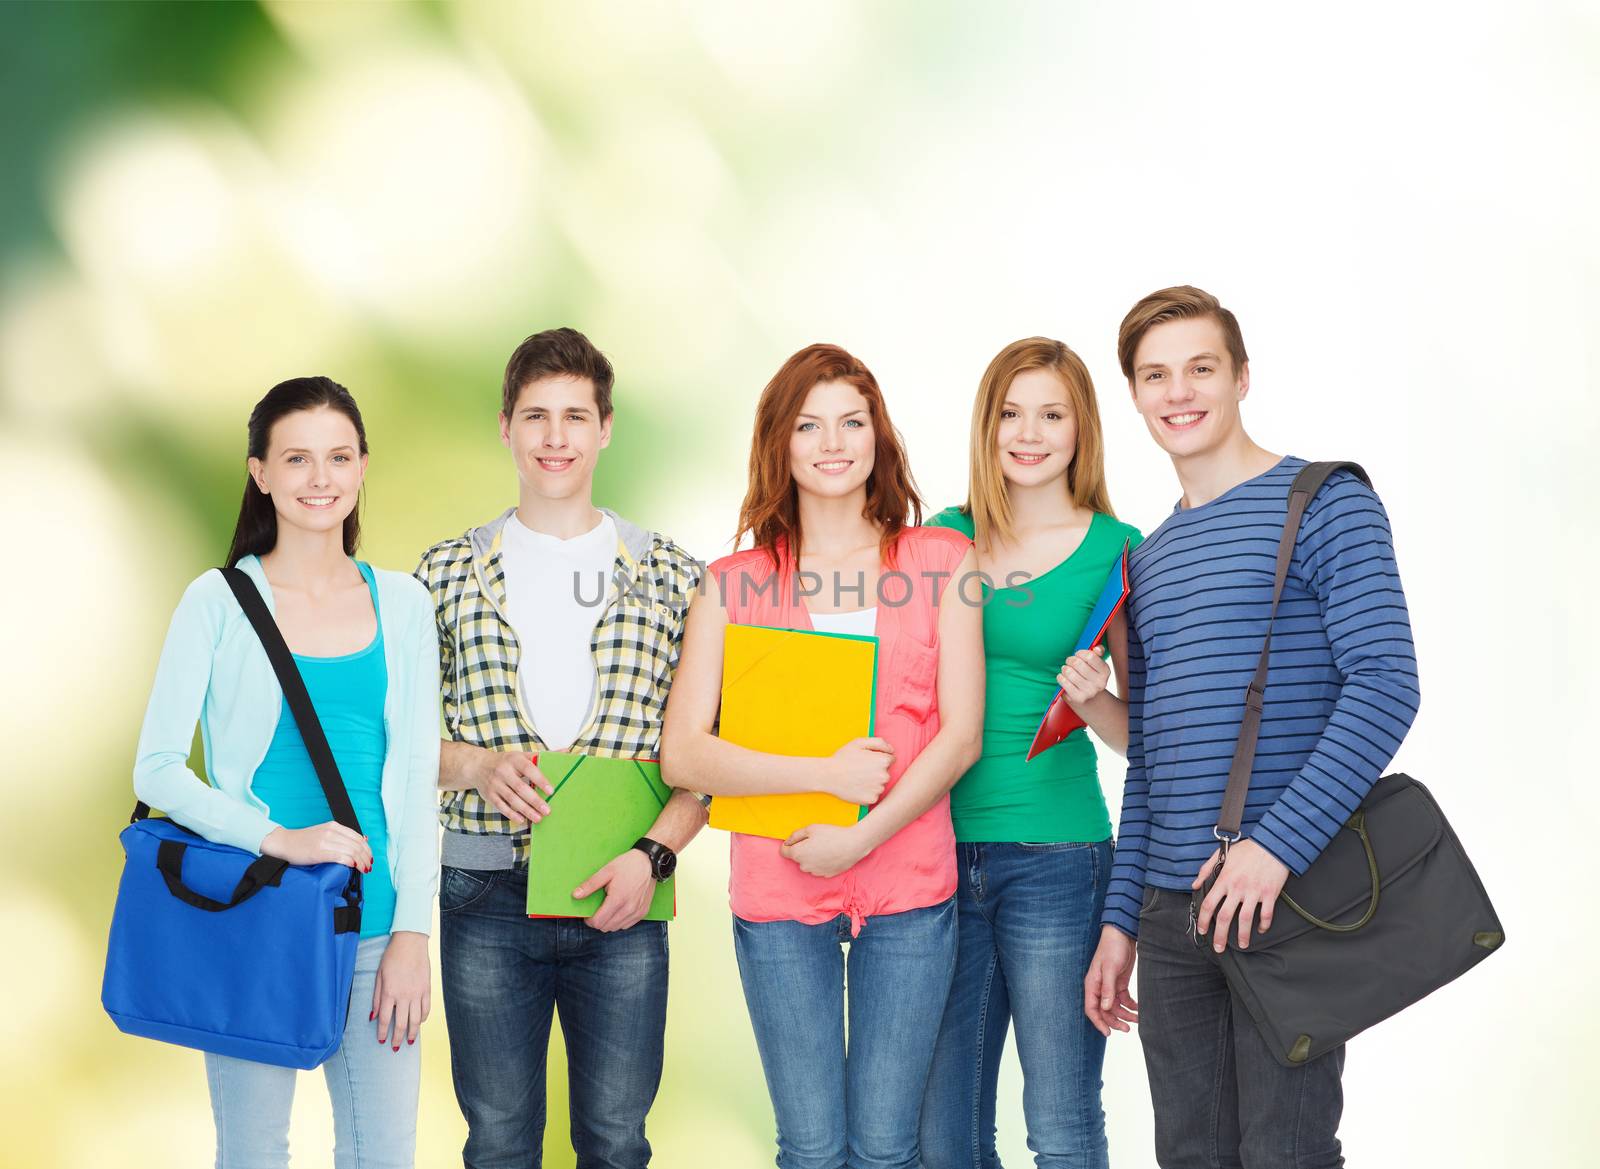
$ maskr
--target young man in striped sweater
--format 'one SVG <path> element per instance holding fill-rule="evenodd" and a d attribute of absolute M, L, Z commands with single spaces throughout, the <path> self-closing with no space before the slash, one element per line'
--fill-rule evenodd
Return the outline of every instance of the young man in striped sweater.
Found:
<path fill-rule="evenodd" d="M 1418 710 L 1419 691 L 1411 634 L 1386 514 L 1375 493 L 1348 472 L 1336 472 L 1314 499 L 1302 521 L 1276 626 L 1260 738 L 1239 843 L 1234 845 L 1191 933 L 1190 900 L 1219 859 L 1214 832 L 1251 677 L 1263 643 L 1290 483 L 1305 461 L 1268 452 L 1250 440 L 1239 413 L 1250 386 L 1247 357 L 1237 320 L 1208 293 L 1186 286 L 1153 292 L 1130 310 L 1119 331 L 1119 361 L 1150 433 L 1171 458 L 1184 494 L 1173 513 L 1133 552 L 1130 562 L 1128 767 L 1115 856 L 1100 942 L 1086 979 L 1085 1012 L 1103 1034 L 1139 1023 L 1155 1114 L 1157 1158 L 1161 1166 L 1323 1167 L 1343 1165 L 1337 1133 L 1342 1105 L 1343 1047 L 1291 1070 L 1277 1063 L 1241 1004 L 1233 1000 L 1214 956 L 1229 944 L 1247 948 L 1252 930 L 1266 930 L 1287 877 L 1306 871 L 1388 764 Z M 1139 1001 L 1128 993 L 1137 952 Z"/>

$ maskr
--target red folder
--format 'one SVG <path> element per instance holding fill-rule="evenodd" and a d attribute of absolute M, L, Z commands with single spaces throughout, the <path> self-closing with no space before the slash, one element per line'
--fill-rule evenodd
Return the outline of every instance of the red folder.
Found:
<path fill-rule="evenodd" d="M 1114 564 L 1099 598 L 1074 649 L 1074 654 L 1084 649 L 1099 650 L 1111 623 L 1126 601 L 1129 591 L 1128 562 L 1129 542 L 1125 541 L 1123 549 Z M 1060 743 L 1085 724 L 1068 703 L 1059 687 L 1048 706 L 1025 758 L 1029 761 L 1044 751 Z"/>

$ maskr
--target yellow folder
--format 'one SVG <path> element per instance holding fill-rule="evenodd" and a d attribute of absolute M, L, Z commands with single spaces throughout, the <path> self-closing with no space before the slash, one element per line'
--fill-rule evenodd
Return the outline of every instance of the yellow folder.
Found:
<path fill-rule="evenodd" d="M 873 734 L 877 638 L 729 624 L 726 628 L 719 736 L 753 750 L 791 756 L 826 757 L 851 740 Z M 825 793 L 809 793 L 740 797 L 717 796 L 712 802 L 709 823 L 714 828 L 783 840 L 800 827 L 821 823 L 849 826 L 865 814 L 865 809 Z"/>

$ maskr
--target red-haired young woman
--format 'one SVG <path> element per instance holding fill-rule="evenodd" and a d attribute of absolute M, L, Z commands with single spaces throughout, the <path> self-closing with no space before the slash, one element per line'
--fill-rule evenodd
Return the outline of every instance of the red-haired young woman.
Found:
<path fill-rule="evenodd" d="M 716 796 L 825 791 L 872 809 L 852 826 L 812 825 L 783 841 L 733 836 L 730 895 L 741 978 L 776 1117 L 782 1169 L 836 1169 L 846 1163 L 915 1167 L 921 1102 L 954 966 L 956 866 L 947 790 L 980 754 L 984 688 L 982 628 L 973 577 L 977 568 L 970 541 L 954 532 L 907 525 L 921 510 L 902 447 L 870 370 L 839 347 L 814 344 L 788 359 L 759 401 L 740 536 L 753 535 L 754 548 L 713 562 L 688 618 L 682 657 L 665 717 L 662 758 L 668 781 Z M 725 628 L 729 623 L 871 635 L 879 639 L 875 737 L 849 742 L 828 758 L 788 757 L 754 751 L 716 737 Z M 845 1000 L 846 966 L 849 985 L 847 1057 Z"/>

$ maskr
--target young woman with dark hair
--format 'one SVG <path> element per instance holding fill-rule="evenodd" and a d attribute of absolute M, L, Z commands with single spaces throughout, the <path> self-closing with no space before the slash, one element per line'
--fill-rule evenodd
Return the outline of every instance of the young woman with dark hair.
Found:
<path fill-rule="evenodd" d="M 777 1121 L 778 1164 L 786 1169 L 837 1169 L 844 1165 L 915 1166 L 922 1097 L 955 961 L 955 854 L 947 792 L 978 755 L 982 727 L 983 667 L 981 612 L 960 596 L 976 564 L 969 539 L 956 533 L 907 525 L 921 506 L 877 383 L 863 364 L 836 346 L 813 345 L 789 358 L 760 397 L 739 536 L 751 533 L 756 547 L 713 562 L 688 617 L 682 656 L 664 720 L 663 767 L 668 782 L 718 796 L 825 791 L 872 809 L 856 824 L 803 826 L 785 841 L 733 835 L 730 893 L 738 965 Z M 825 759 L 756 752 L 716 737 L 725 630 L 730 623 L 877 636 L 876 737 L 853 740 Z M 849 985 L 847 1055 L 845 989 Z"/>
<path fill-rule="evenodd" d="M 247 574 L 259 589 L 294 656 L 361 824 L 361 834 L 336 823 L 265 651 L 220 573 L 208 571 L 187 587 L 164 645 L 138 747 L 133 782 L 139 798 L 206 838 L 298 864 L 340 863 L 366 873 L 355 981 L 343 1044 L 324 1066 L 335 1115 L 335 1165 L 342 1169 L 412 1166 L 419 1079 L 418 1029 L 429 1013 L 428 937 L 438 868 L 435 815 L 438 762 L 438 658 L 434 616 L 425 589 L 407 574 L 377 570 L 353 558 L 359 537 L 358 502 L 368 456 L 362 419 L 350 392 L 323 376 L 280 382 L 256 406 L 248 422 L 248 480 L 227 561 Z M 294 1070 L 227 1056 L 205 1055 L 217 1133 L 217 1167 L 286 1166 Z M 187 767 L 196 720 L 201 725 L 209 783 Z"/>

